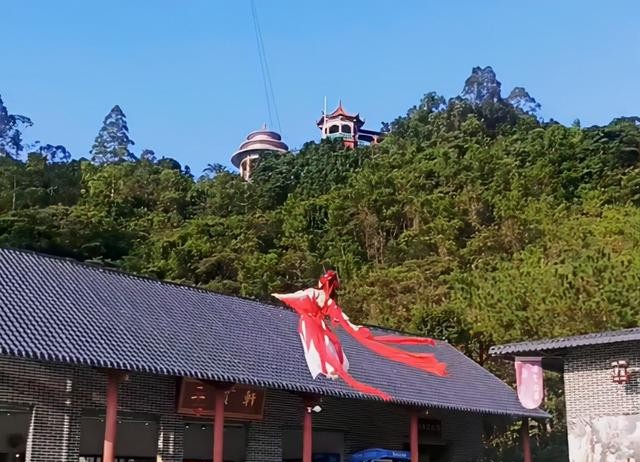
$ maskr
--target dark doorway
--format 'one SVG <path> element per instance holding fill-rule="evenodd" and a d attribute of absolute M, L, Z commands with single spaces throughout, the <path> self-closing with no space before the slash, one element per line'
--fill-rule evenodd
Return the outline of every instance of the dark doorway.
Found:
<path fill-rule="evenodd" d="M 25 459 L 25 451 L 30 420 L 31 416 L 28 409 L 16 408 L 8 406 L 0 406 L 0 462 L 23 462 Z"/>
<path fill-rule="evenodd" d="M 428 444 L 419 444 L 419 462 L 446 462 L 448 459 L 448 448 L 446 445 Z M 403 450 L 409 451 L 410 447 L 409 443 L 405 443 Z"/>

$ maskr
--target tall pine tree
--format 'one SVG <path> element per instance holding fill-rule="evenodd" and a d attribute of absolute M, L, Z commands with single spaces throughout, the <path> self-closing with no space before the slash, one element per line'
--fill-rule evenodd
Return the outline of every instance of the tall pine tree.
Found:
<path fill-rule="evenodd" d="M 119 106 L 115 105 L 107 115 L 103 121 L 103 125 L 96 137 L 90 153 L 92 157 L 92 161 L 100 164 L 117 162 L 122 161 L 134 161 L 137 157 L 130 151 L 129 147 L 135 144 L 129 136 L 129 132 L 125 114 Z"/>
<path fill-rule="evenodd" d="M 524 87 L 515 87 L 507 98 L 507 102 L 517 109 L 524 113 L 533 115 L 537 115 L 540 109 L 541 109 L 541 105 L 526 91 Z"/>
<path fill-rule="evenodd" d="M 495 73 L 491 66 L 487 66 L 483 68 L 479 67 L 474 67 L 471 74 L 466 80 L 461 95 L 465 99 L 474 104 L 482 104 L 486 102 L 492 102 L 496 103 L 501 101 L 501 82 L 498 81 Z"/>
<path fill-rule="evenodd" d="M 23 144 L 21 128 L 31 126 L 32 122 L 28 117 L 9 113 L 0 96 L 0 155 L 6 156 L 14 158 L 18 158 L 24 148 Z"/>

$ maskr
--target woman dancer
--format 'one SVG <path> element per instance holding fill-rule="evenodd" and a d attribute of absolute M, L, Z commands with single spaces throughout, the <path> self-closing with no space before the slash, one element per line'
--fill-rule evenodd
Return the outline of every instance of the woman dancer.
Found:
<path fill-rule="evenodd" d="M 319 280 L 318 288 L 310 288 L 290 294 L 272 294 L 299 314 L 299 332 L 303 346 L 308 367 L 314 379 L 320 374 L 332 379 L 341 378 L 350 386 L 364 393 L 377 396 L 388 401 L 390 396 L 382 391 L 354 379 L 348 372 L 349 364 L 336 335 L 327 325 L 327 318 L 333 326 L 339 326 L 365 347 L 386 358 L 440 376 L 446 376 L 446 365 L 438 361 L 432 353 L 414 353 L 397 348 L 391 345 L 436 345 L 432 339 L 416 337 L 394 336 L 374 336 L 368 328 L 352 324 L 333 298 L 339 286 L 338 275 L 333 271 L 327 271 Z"/>

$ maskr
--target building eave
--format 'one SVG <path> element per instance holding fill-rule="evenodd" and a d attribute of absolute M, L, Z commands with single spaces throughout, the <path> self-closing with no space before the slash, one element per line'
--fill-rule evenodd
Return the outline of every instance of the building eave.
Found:
<path fill-rule="evenodd" d="M 341 381 L 334 381 L 321 377 L 315 380 L 309 375 L 296 329 L 298 316 L 285 308 L 252 300 L 218 294 L 198 288 L 173 284 L 37 253 L 0 248 L 0 277 L 3 281 L 3 289 L 0 293 L 0 354 L 32 360 L 237 383 L 269 388 L 354 399 L 378 399 L 353 390 Z M 518 417 L 547 418 L 545 411 L 522 409 L 513 390 L 488 371 L 445 342 L 437 341 L 435 347 L 422 347 L 418 350 L 432 353 L 449 366 L 449 377 L 437 377 L 385 359 L 364 348 L 351 337 L 339 331 L 338 335 L 351 364 L 350 371 L 357 378 L 388 393 L 395 404 Z"/>

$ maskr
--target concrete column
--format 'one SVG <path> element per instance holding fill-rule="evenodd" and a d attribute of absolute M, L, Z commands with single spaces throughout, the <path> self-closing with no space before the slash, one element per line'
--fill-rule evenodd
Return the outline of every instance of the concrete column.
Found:
<path fill-rule="evenodd" d="M 223 458 L 224 448 L 224 432 L 225 410 L 224 408 L 225 404 L 225 389 L 221 388 L 216 388 L 215 393 L 215 405 L 213 444 L 213 462 L 224 462 Z"/>
<path fill-rule="evenodd" d="M 303 427 L 303 453 L 302 462 L 312 462 L 313 435 L 312 412 L 313 412 L 309 406 L 306 406 L 304 410 Z"/>
<path fill-rule="evenodd" d="M 531 451 L 529 430 L 529 423 L 528 418 L 523 418 L 521 432 L 522 444 L 523 454 L 523 458 L 524 462 L 532 462 Z"/>
<path fill-rule="evenodd" d="M 419 449 L 418 426 L 418 411 L 413 410 L 415 411 L 411 411 L 410 418 L 410 444 L 411 462 L 419 462 Z"/>
<path fill-rule="evenodd" d="M 114 462 L 115 460 L 117 425 L 118 395 L 118 391 L 119 385 L 122 379 L 122 375 L 118 372 L 112 371 L 107 371 L 107 386 L 105 404 L 106 409 L 104 441 L 102 462 Z"/>

